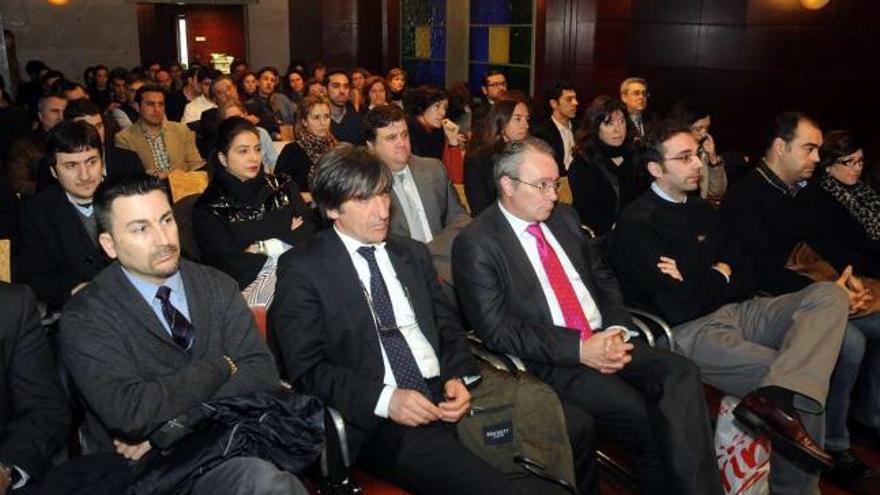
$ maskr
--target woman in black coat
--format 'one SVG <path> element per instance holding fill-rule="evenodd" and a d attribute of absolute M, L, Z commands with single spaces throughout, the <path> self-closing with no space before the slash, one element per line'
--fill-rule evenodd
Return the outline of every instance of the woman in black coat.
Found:
<path fill-rule="evenodd" d="M 820 160 L 815 181 L 819 187 L 823 204 L 822 210 L 828 215 L 826 234 L 848 250 L 847 257 L 856 272 L 880 279 L 880 195 L 861 179 L 865 164 L 863 147 L 862 143 L 847 131 L 838 130 L 827 133 L 820 151 Z"/>
<path fill-rule="evenodd" d="M 573 204 L 583 224 L 587 226 L 598 236 L 609 232 L 615 224 L 620 213 L 627 204 L 644 192 L 648 185 L 645 173 L 638 170 L 633 160 L 633 150 L 631 142 L 627 135 L 627 118 L 625 105 L 619 100 L 606 95 L 601 95 L 595 98 L 585 113 L 575 139 L 574 158 L 568 173 L 569 184 L 572 192 Z"/>
<path fill-rule="evenodd" d="M 287 249 L 310 238 L 315 231 L 313 214 L 301 198 L 299 189 L 289 176 L 268 174 L 263 171 L 259 135 L 253 124 L 241 117 L 233 117 L 223 122 L 219 130 L 215 154 L 211 157 L 215 162 L 215 173 L 208 186 L 193 208 L 193 230 L 204 262 L 225 272 L 237 280 L 249 305 L 269 305 L 274 294 L 275 268 L 278 259 Z"/>
<path fill-rule="evenodd" d="M 518 98 L 502 99 L 494 104 L 488 114 L 476 124 L 464 162 L 464 177 L 465 193 L 472 216 L 476 216 L 497 200 L 497 185 L 493 174 L 495 154 L 508 142 L 522 140 L 529 136 L 529 108 L 525 102 Z"/>
<path fill-rule="evenodd" d="M 279 155 L 274 171 L 277 174 L 284 174 L 292 177 L 301 191 L 309 192 L 309 180 L 318 161 L 326 152 L 336 146 L 336 140 L 330 130 L 330 101 L 322 95 L 309 95 L 303 98 L 299 108 L 299 118 L 294 130 L 295 140 L 284 147 Z"/>

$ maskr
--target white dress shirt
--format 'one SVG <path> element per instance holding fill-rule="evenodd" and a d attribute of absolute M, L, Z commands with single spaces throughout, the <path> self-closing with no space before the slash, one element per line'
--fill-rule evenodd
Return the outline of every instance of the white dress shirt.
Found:
<path fill-rule="evenodd" d="M 183 115 L 180 122 L 184 124 L 187 124 L 201 120 L 201 114 L 206 110 L 218 107 L 215 103 L 208 99 L 204 95 L 200 95 L 186 104 Z"/>
<path fill-rule="evenodd" d="M 564 327 L 566 324 L 562 310 L 540 258 L 536 238 L 526 230 L 531 223 L 518 218 L 506 210 L 499 201 L 500 210 L 513 229 L 537 276 L 549 307 L 554 325 Z M 556 239 L 552 232 L 541 222 L 539 224 L 546 239 L 555 252 L 575 292 L 584 314 L 593 330 L 601 330 L 603 321 L 599 309 L 584 283 L 565 252 Z"/>
<path fill-rule="evenodd" d="M 574 139 L 572 127 L 570 120 L 566 126 L 562 124 L 553 117 L 551 115 L 551 119 L 559 131 L 562 139 L 564 154 L 564 166 L 566 170 L 568 170 L 573 160 L 573 155 L 572 151 L 574 144 Z"/>
<path fill-rule="evenodd" d="M 412 225 L 411 221 L 417 221 L 421 226 L 426 238 L 424 239 L 416 239 L 426 243 L 431 242 L 433 238 L 424 208 L 409 165 L 407 165 L 404 169 L 394 174 L 395 179 L 393 183 L 392 187 L 399 200 L 403 203 L 402 195 L 406 194 L 412 207 L 410 213 L 415 215 L 417 218 L 411 220 L 409 216 L 405 214 L 411 233 L 415 230 Z"/>
<path fill-rule="evenodd" d="M 415 313 L 405 288 L 397 276 L 383 243 L 369 245 L 375 248 L 376 261 L 388 291 L 397 324 L 416 361 L 423 378 L 439 377 L 440 371 L 439 361 L 433 348 L 419 328 Z M 341 239 L 353 263 L 364 291 L 369 293 L 370 283 L 370 274 L 368 262 L 356 249 L 367 245 L 343 233 L 334 226 L 334 229 Z M 376 330 L 380 346 L 384 369 L 383 383 L 386 385 L 381 393 L 374 409 L 374 414 L 387 419 L 390 399 L 397 385 L 377 328 Z"/>

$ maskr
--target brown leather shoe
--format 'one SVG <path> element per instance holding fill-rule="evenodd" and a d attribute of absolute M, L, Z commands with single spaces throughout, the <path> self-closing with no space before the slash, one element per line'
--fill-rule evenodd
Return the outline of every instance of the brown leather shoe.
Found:
<path fill-rule="evenodd" d="M 751 392 L 744 397 L 733 411 L 734 417 L 748 428 L 756 431 L 769 437 L 774 448 L 791 461 L 810 471 L 820 471 L 824 469 L 831 469 L 835 466 L 833 457 L 813 440 L 804 427 L 798 416 L 790 414 L 768 398 L 756 392 Z"/>

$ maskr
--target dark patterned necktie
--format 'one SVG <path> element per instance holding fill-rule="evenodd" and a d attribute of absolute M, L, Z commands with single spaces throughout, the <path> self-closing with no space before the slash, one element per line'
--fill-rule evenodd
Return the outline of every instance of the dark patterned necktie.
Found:
<path fill-rule="evenodd" d="M 179 346 L 185 350 L 189 351 L 193 341 L 194 335 L 194 329 L 192 325 L 183 314 L 178 311 L 170 302 L 170 297 L 171 289 L 166 286 L 160 286 L 156 294 L 161 303 L 163 315 L 171 330 L 172 338 Z"/>
<path fill-rule="evenodd" d="M 361 246 L 357 251 L 368 263 L 370 274 L 370 288 L 373 310 L 378 320 L 379 334 L 395 379 L 399 388 L 417 390 L 430 399 L 431 395 L 418 367 L 413 353 L 397 325 L 390 297 L 375 257 L 375 247 L 367 246 Z"/>

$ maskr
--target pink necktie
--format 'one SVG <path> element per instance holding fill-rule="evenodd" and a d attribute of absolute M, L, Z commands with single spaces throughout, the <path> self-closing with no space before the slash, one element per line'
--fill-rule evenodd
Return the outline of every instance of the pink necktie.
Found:
<path fill-rule="evenodd" d="M 581 340 L 586 340 L 592 336 L 592 330 L 588 322 L 572 285 L 563 268 L 555 251 L 545 238 L 539 223 L 531 223 L 526 231 L 536 238 L 537 246 L 542 265 L 561 308 L 566 326 L 581 333 Z"/>

